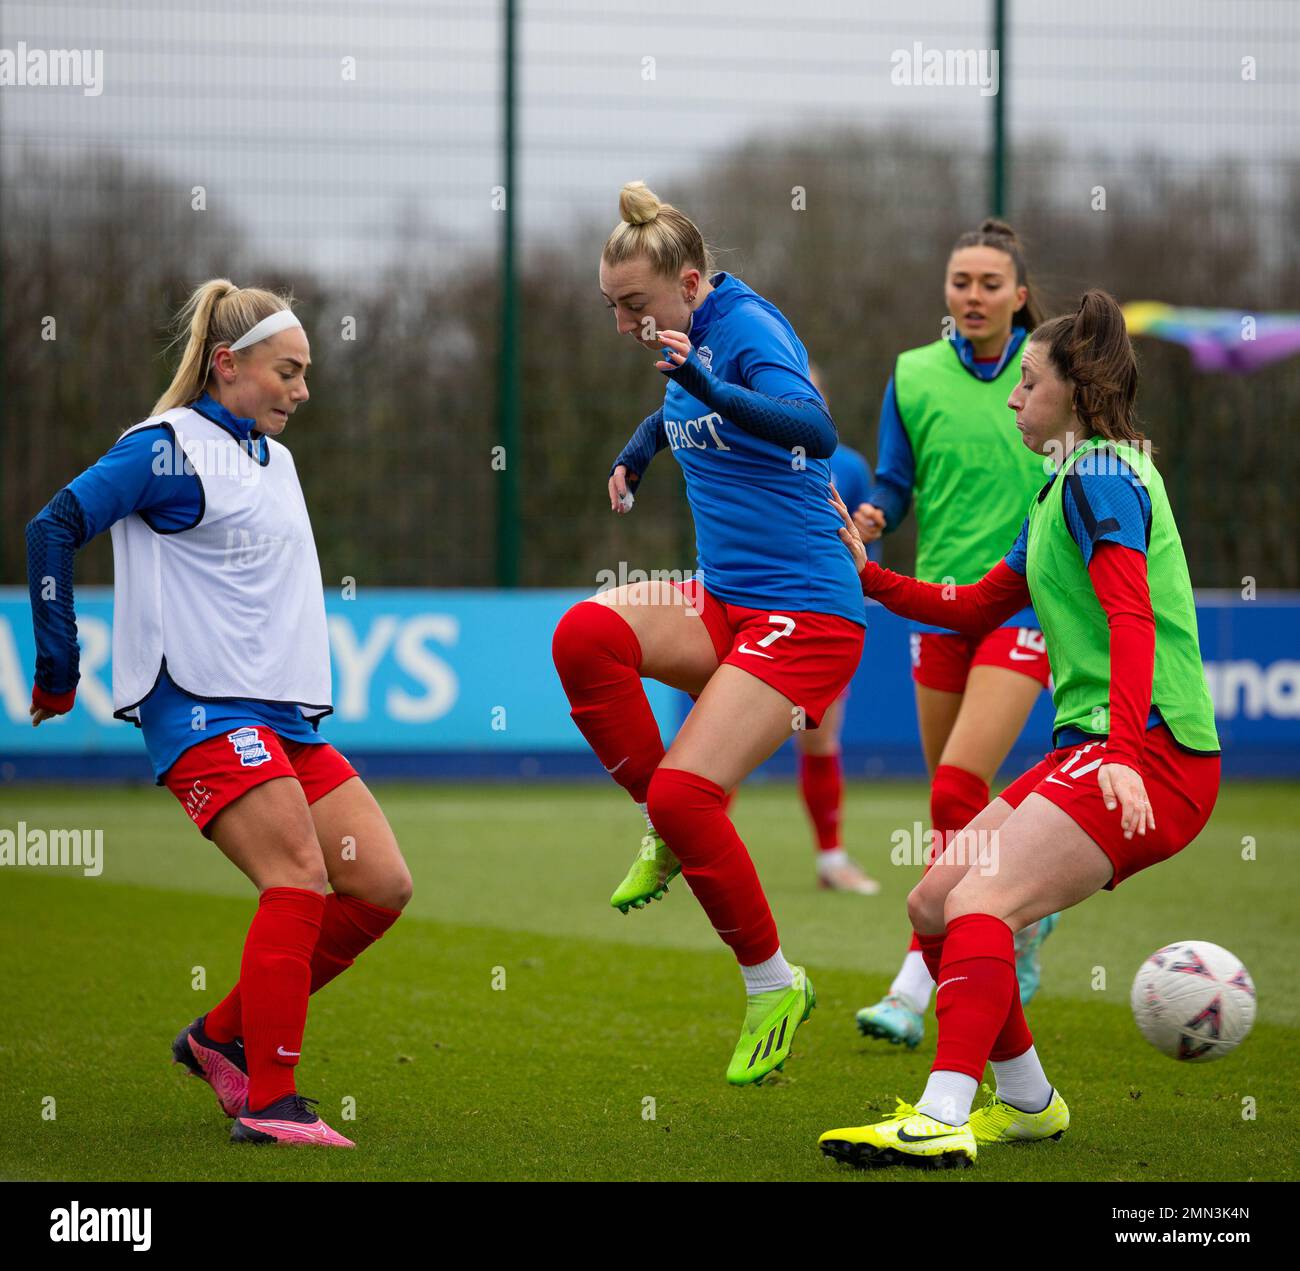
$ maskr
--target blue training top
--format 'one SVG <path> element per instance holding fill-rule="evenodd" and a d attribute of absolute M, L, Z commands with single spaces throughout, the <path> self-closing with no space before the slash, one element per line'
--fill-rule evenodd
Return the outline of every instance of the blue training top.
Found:
<path fill-rule="evenodd" d="M 721 272 L 712 278 L 713 289 L 691 316 L 692 353 L 686 364 L 669 373 L 663 407 L 644 421 L 617 460 L 641 477 L 654 453 L 669 445 L 682 469 L 696 529 L 698 570 L 708 591 L 722 601 L 745 607 L 829 613 L 865 626 L 865 609 L 851 557 L 838 536 L 839 518 L 829 501 L 830 458 L 838 438 L 822 399 L 809 380 L 807 354 L 791 326 L 778 309 L 735 277 Z"/>
<path fill-rule="evenodd" d="M 158 442 L 171 445 L 170 426 L 161 424 L 127 433 L 98 461 L 63 488 L 27 526 L 28 570 L 37 652 L 36 683 L 43 691 L 58 694 L 73 690 L 80 676 L 72 581 L 74 552 L 123 517 L 137 512 L 156 533 L 173 533 L 193 527 L 203 514 L 202 484 L 197 474 L 156 463 Z M 324 742 L 295 706 L 245 699 L 212 701 L 189 696 L 173 684 L 163 667 L 155 690 L 140 704 L 140 728 L 158 782 L 186 749 L 237 727 L 262 724 L 292 742 Z M 263 460 L 267 439 L 255 433 L 254 420 L 237 417 L 205 393 L 191 408 L 234 434 L 256 458 Z M 42 599 L 42 578 L 57 580 L 52 599 Z"/>
<path fill-rule="evenodd" d="M 863 503 L 870 502 L 869 495 L 873 480 L 871 469 L 865 457 L 860 452 L 841 443 L 832 455 L 830 461 L 831 473 L 835 488 L 851 514 Z M 869 559 L 880 562 L 882 541 L 878 539 L 867 545 L 867 554 Z"/>

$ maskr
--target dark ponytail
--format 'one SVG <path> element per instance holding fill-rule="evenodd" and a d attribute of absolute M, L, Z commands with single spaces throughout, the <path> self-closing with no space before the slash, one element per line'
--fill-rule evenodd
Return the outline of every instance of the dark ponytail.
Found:
<path fill-rule="evenodd" d="M 1025 303 L 1013 316 L 1012 323 L 1032 332 L 1042 321 L 1042 314 L 1034 288 L 1029 279 L 1023 245 L 1013 228 L 1001 220 L 989 218 L 982 222 L 978 230 L 963 233 L 954 244 L 951 252 L 970 247 L 989 247 L 1007 254 L 1014 264 L 1016 285 L 1026 287 L 1027 293 Z"/>
<path fill-rule="evenodd" d="M 1035 329 L 1031 339 L 1045 348 L 1056 373 L 1072 385 L 1072 410 L 1090 432 L 1114 441 L 1144 443 L 1144 437 L 1136 426 L 1134 405 L 1137 385 L 1137 363 L 1120 306 L 1109 293 L 1093 288 L 1082 295 L 1075 313 L 1053 319 Z"/>

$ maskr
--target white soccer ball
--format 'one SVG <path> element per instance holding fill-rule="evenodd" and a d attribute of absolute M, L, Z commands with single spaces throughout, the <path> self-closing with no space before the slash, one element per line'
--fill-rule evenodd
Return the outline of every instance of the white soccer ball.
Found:
<path fill-rule="evenodd" d="M 1218 945 L 1203 941 L 1181 941 L 1157 950 L 1142 964 L 1133 983 L 1130 1001 L 1137 1026 L 1147 1041 L 1164 1054 L 1179 1061 L 1206 1062 L 1223 1057 L 1243 1041 L 1253 1025 L 1256 1009 L 1255 986 L 1241 960 Z"/>

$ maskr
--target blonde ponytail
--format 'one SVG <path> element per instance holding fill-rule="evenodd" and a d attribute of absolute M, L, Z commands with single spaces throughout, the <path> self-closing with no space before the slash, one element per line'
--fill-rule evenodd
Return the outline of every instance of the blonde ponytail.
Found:
<path fill-rule="evenodd" d="M 239 288 L 229 279 L 208 280 L 193 291 L 177 316 L 173 344 L 184 338 L 186 342 L 181 361 L 169 386 L 154 406 L 151 414 L 156 415 L 178 406 L 187 405 L 201 395 L 207 385 L 212 355 L 220 345 L 232 343 L 263 319 L 280 310 L 292 308 L 292 298 L 258 288 Z"/>
<path fill-rule="evenodd" d="M 699 230 L 687 216 L 671 205 L 663 202 L 640 180 L 624 184 L 620 194 L 620 221 L 605 243 L 601 258 L 606 264 L 617 265 L 633 259 L 648 259 L 656 274 L 675 278 L 684 267 L 698 268 L 706 277 L 715 270 L 714 259 Z"/>

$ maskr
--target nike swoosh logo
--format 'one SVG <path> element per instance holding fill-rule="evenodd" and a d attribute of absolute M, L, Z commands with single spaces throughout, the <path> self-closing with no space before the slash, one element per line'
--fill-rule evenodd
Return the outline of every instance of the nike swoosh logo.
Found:
<path fill-rule="evenodd" d="M 300 1056 L 301 1052 L 291 1052 L 284 1050 L 282 1046 L 277 1046 L 277 1052 L 280 1056 L 287 1057 L 293 1057 Z"/>
<path fill-rule="evenodd" d="M 1034 660 L 1041 655 L 1034 653 L 1022 653 L 1014 649 L 1009 651 L 1011 659 L 1016 660 Z"/>
<path fill-rule="evenodd" d="M 900 1129 L 897 1135 L 897 1139 L 902 1142 L 915 1143 L 926 1142 L 954 1136 L 958 1132 L 955 1130 L 940 1134 L 914 1136 L 907 1133 L 904 1129 Z"/>
<path fill-rule="evenodd" d="M 613 767 L 605 767 L 605 772 L 612 774 L 618 771 L 628 760 L 631 756 L 627 756 L 621 761 Z"/>
<path fill-rule="evenodd" d="M 1044 780 L 1055 784 L 1059 784 L 1068 788 L 1072 788 L 1069 782 L 1059 780 L 1051 776 L 1047 776 Z"/>
<path fill-rule="evenodd" d="M 737 652 L 750 654 L 771 660 L 775 660 L 774 656 L 763 653 L 758 650 L 749 647 L 747 643 L 744 642 L 737 648 Z"/>

